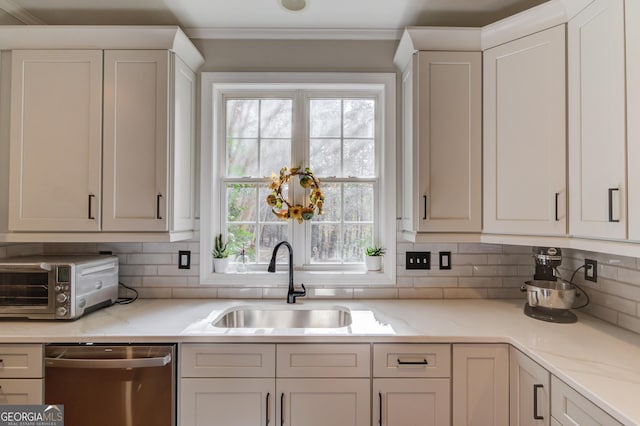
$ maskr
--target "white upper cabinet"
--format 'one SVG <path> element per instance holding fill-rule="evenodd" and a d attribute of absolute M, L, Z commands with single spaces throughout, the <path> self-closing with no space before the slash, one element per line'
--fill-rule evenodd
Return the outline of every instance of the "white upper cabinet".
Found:
<path fill-rule="evenodd" d="M 629 240 L 640 241 L 640 118 L 640 24 L 640 1 L 628 0 L 625 4 L 626 55 L 627 89 L 627 135 L 628 169 L 628 215 L 629 219 L 628 230 Z"/>
<path fill-rule="evenodd" d="M 168 168 L 169 122 L 168 118 L 169 64 L 170 53 L 166 51 L 126 51 L 105 51 L 104 94 L 104 201 L 103 229 L 121 231 L 167 231 Z"/>
<path fill-rule="evenodd" d="M 490 233 L 501 233 L 527 235 L 566 235 L 566 201 L 567 197 L 566 178 L 565 25 L 560 25 L 489 49 L 484 52 L 484 105 L 484 231 Z"/>
<path fill-rule="evenodd" d="M 95 231 L 100 229 L 102 110 L 102 52 L 94 50 L 25 50 L 12 53 L 11 85 L 9 227 L 13 231 Z"/>
<path fill-rule="evenodd" d="M 121 29 L 116 33 L 91 27 L 71 27 L 68 34 L 52 33 L 52 40 L 45 39 L 47 28 L 19 30 L 24 37 L 15 42 L 20 45 L 65 46 L 76 48 L 78 43 L 97 47 L 91 50 L 32 49 L 14 50 L 3 56 L 11 60 L 10 77 L 3 76 L 3 87 L 10 78 L 11 100 L 2 118 L 10 114 L 10 173 L 0 175 L 0 187 L 9 187 L 9 203 L 0 202 L 0 232 L 10 231 L 0 236 L 7 241 L 170 241 L 192 237 L 195 223 L 195 75 L 191 68 L 202 64 L 203 58 L 179 29 L 167 27 L 151 33 L 144 28 Z M 133 49 L 129 47 L 149 45 L 149 50 Z M 8 212 L 7 219 L 2 218 L 4 209 Z M 110 44 L 123 49 L 109 49 Z"/>
<path fill-rule="evenodd" d="M 570 233 L 575 236 L 614 239 L 625 239 L 627 230 L 626 175 L 625 47 L 624 0 L 597 0 L 571 20 L 568 25 L 568 103 L 569 143 Z"/>
<path fill-rule="evenodd" d="M 479 50 L 479 33 L 457 31 L 452 29 L 441 31 L 431 28 L 423 30 L 424 35 L 436 34 L 429 40 L 434 45 L 450 43 L 450 48 L 474 47 L 473 40 L 477 37 L 477 51 L 431 51 L 419 50 L 412 53 L 408 64 L 404 64 L 408 40 L 413 37 L 412 42 L 418 46 L 425 41 L 420 39 L 423 34 L 415 29 L 406 32 L 396 54 L 396 64 L 404 67 L 402 88 L 403 104 L 403 230 L 414 233 L 427 232 L 481 232 L 482 201 L 481 170 L 482 165 L 481 152 L 482 88 L 481 65 L 482 59 Z M 466 37 L 460 46 L 444 41 L 449 38 L 455 40 Z"/>
<path fill-rule="evenodd" d="M 194 161 L 195 75 L 179 58 L 167 51 L 157 50 L 143 51 L 129 50 L 105 51 L 104 172 L 104 198 L 103 231 L 160 231 L 191 230 L 194 225 Z"/>

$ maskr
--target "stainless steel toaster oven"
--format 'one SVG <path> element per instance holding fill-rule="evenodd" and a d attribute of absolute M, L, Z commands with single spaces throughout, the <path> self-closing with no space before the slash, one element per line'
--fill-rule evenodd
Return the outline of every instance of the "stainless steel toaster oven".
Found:
<path fill-rule="evenodd" d="M 0 318 L 16 318 L 58 320 L 67 320 L 74 319 L 99 308 L 113 304 L 117 300 L 119 266 L 117 257 L 109 255 L 77 255 L 75 256 L 42 256 L 7 258 L 0 260 Z"/>

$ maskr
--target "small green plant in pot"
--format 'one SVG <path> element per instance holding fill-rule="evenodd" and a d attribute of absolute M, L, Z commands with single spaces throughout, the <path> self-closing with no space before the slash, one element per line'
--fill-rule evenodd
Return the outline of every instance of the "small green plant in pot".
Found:
<path fill-rule="evenodd" d="M 377 271 L 381 270 L 382 266 L 382 259 L 387 249 L 376 245 L 365 248 L 365 263 L 367 270 L 372 271 Z"/>
<path fill-rule="evenodd" d="M 229 257 L 230 251 L 227 244 L 223 241 L 222 234 L 215 237 L 214 248 L 212 254 L 214 266 L 214 272 L 219 273 L 226 273 L 229 265 Z"/>

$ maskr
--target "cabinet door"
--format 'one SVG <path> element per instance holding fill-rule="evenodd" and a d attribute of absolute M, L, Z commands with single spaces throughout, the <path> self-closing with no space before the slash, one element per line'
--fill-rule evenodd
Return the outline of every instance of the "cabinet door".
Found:
<path fill-rule="evenodd" d="M 551 392 L 552 400 L 551 404 L 553 417 L 561 426 L 572 426 L 576 425 L 585 426 L 621 426 L 622 424 L 617 421 L 592 403 L 584 397 L 554 376 L 551 377 Z"/>
<path fill-rule="evenodd" d="M 404 102 L 405 114 L 405 130 L 411 130 L 405 137 L 405 163 L 412 163 L 404 173 L 412 173 L 405 178 L 407 189 L 414 188 L 414 192 L 405 195 L 412 198 L 404 206 L 413 210 L 409 213 L 413 220 L 413 229 L 422 232 L 436 231 L 455 232 L 479 232 L 481 228 L 481 61 L 481 52 L 418 52 L 414 59 L 419 64 L 411 70 L 411 82 L 406 80 L 403 91 L 407 98 Z M 407 179 L 417 179 L 417 185 Z"/>
<path fill-rule="evenodd" d="M 96 231 L 100 229 L 102 110 L 102 51 L 73 50 L 63 51 L 16 50 L 12 52 L 11 91 L 9 225 L 10 231 Z"/>
<path fill-rule="evenodd" d="M 370 379 L 277 379 L 277 391 L 280 398 L 278 402 L 279 406 L 276 424 L 283 426 L 301 425 L 308 426 L 370 426 Z"/>
<path fill-rule="evenodd" d="M 373 402 L 372 412 L 373 424 L 381 426 L 438 426 L 451 424 L 450 415 L 450 379 L 440 378 L 442 379 L 373 379 Z"/>
<path fill-rule="evenodd" d="M 509 346 L 505 344 L 455 344 L 453 348 L 453 376 L 452 381 L 453 393 L 453 424 L 457 426 L 467 425 L 486 426 L 509 425 Z"/>
<path fill-rule="evenodd" d="M 577 236 L 622 239 L 626 238 L 626 192 L 625 87 L 624 16 L 623 0 L 597 0 L 568 23 L 568 33 L 569 161 L 571 197 L 570 208 L 570 233 Z"/>
<path fill-rule="evenodd" d="M 169 78 L 169 51 L 144 51 L 128 50 L 124 51 L 105 51 L 104 92 L 104 190 L 103 229 L 110 231 L 166 231 L 168 209 L 168 139 L 169 131 L 168 108 Z"/>
<path fill-rule="evenodd" d="M 566 235 L 566 158 L 565 25 L 561 25 L 487 50 L 484 54 L 484 232 L 496 233 L 552 235 Z"/>
<path fill-rule="evenodd" d="M 636 24 L 640 21 L 640 1 L 625 1 L 626 52 L 627 82 L 627 117 L 628 181 L 629 201 L 628 205 L 629 211 L 629 221 L 628 225 L 629 239 L 640 242 L 640 166 L 640 125 L 640 70 L 640 26 Z"/>
<path fill-rule="evenodd" d="M 43 379 L 0 379 L 0 405 L 20 405 L 43 404 Z"/>
<path fill-rule="evenodd" d="M 243 378 L 225 379 L 199 379 L 181 379 L 180 396 L 180 426 L 236 425 L 251 426 L 275 425 L 275 379 L 247 379 Z"/>
<path fill-rule="evenodd" d="M 510 426 L 550 426 L 550 375 L 548 371 L 516 349 L 511 346 L 510 354 Z"/>
<path fill-rule="evenodd" d="M 173 107 L 173 127 L 170 151 L 172 155 L 171 170 L 170 231 L 194 230 L 195 204 L 195 154 L 196 78 L 192 70 L 177 56 L 172 55 L 173 87 L 173 99 L 171 103 Z"/>

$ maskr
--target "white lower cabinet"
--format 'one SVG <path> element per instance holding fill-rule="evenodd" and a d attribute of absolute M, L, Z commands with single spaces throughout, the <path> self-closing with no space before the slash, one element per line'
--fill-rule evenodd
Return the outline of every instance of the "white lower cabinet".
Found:
<path fill-rule="evenodd" d="M 275 420 L 275 379 L 222 378 L 183 378 L 181 382 L 180 401 L 180 425 L 209 425 L 214 424 L 231 425 L 262 426 L 272 424 Z"/>
<path fill-rule="evenodd" d="M 374 344 L 374 350 L 372 423 L 381 426 L 438 426 L 451 424 L 451 413 L 450 376 L 451 367 L 450 344 Z"/>
<path fill-rule="evenodd" d="M 240 343 L 185 343 L 180 345 L 178 404 L 178 426 L 240 425 L 245 426 L 462 426 L 466 425 L 481 426 L 616 426 L 620 423 L 517 349 L 507 344 L 344 343 L 336 344 L 322 343 L 262 344 Z M 41 360 L 42 350 L 40 345 L 0 345 L 0 359 L 5 358 L 5 369 L 0 361 L 0 404 L 42 404 L 42 362 L 27 368 L 17 366 L 15 354 L 28 353 Z"/>
<path fill-rule="evenodd" d="M 552 425 L 567 426 L 572 426 L 576 425 L 585 426 L 621 426 L 622 424 L 606 413 L 566 384 L 554 376 L 552 376 L 551 383 L 551 412 L 552 416 L 555 421 Z"/>
<path fill-rule="evenodd" d="M 515 348 L 511 347 L 510 354 L 510 426 L 550 426 L 550 373 L 544 368 Z"/>
<path fill-rule="evenodd" d="M 202 426 L 214 424 L 251 426 L 278 425 L 305 425 L 370 426 L 370 344 L 182 344 L 180 367 L 179 412 L 180 426 Z"/>
<path fill-rule="evenodd" d="M 27 345 L 18 345 L 7 344 L 5 345 L 0 345 L 0 405 L 11 404 L 43 404 L 43 356 L 42 345 L 37 344 Z"/>
<path fill-rule="evenodd" d="M 509 344 L 453 344 L 453 369 L 452 381 L 453 393 L 453 425 L 460 426 L 465 425 L 490 426 L 509 425 Z"/>

